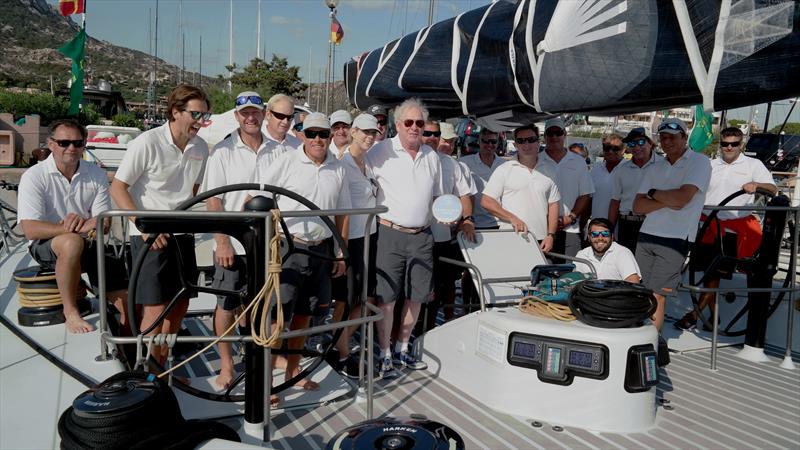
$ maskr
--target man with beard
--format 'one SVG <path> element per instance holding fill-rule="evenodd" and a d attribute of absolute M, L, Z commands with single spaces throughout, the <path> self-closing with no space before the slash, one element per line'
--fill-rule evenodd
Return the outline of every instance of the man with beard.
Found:
<path fill-rule="evenodd" d="M 641 273 L 633 253 L 625 247 L 615 242 L 613 236 L 613 226 L 606 218 L 595 218 L 590 221 L 588 227 L 588 239 L 591 245 L 579 251 L 576 257 L 590 261 L 596 270 L 598 279 L 617 280 L 622 280 L 638 284 L 641 280 Z M 576 271 L 589 274 L 592 272 L 587 264 L 576 263 Z"/>

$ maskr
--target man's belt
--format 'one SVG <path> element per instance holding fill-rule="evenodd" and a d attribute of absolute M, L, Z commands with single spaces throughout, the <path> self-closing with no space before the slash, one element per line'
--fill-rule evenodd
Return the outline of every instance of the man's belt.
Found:
<path fill-rule="evenodd" d="M 621 214 L 620 217 L 622 219 L 633 222 L 642 222 L 645 220 L 646 216 L 644 215 L 640 215 L 629 213 L 627 214 Z"/>
<path fill-rule="evenodd" d="M 302 244 L 310 247 L 311 246 L 317 246 L 323 243 L 326 240 L 306 240 L 301 238 L 296 235 L 293 235 L 293 241 L 296 243 Z"/>
<path fill-rule="evenodd" d="M 416 234 L 421 232 L 429 228 L 429 224 L 421 227 L 406 227 L 398 225 L 392 222 L 385 219 L 379 218 L 378 221 L 381 225 L 391 228 L 404 233 L 412 234 Z"/>

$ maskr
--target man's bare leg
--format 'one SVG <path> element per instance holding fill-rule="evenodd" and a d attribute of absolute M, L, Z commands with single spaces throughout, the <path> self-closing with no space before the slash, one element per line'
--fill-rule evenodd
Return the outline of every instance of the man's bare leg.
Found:
<path fill-rule="evenodd" d="M 384 315 L 383 319 L 377 323 L 378 339 L 379 346 L 382 351 L 390 349 L 391 343 L 390 339 L 393 325 L 395 302 L 383 303 L 378 305 Z"/>
<path fill-rule="evenodd" d="M 665 311 L 666 299 L 667 298 L 659 294 L 653 294 L 656 298 L 657 302 L 657 308 L 653 316 L 653 320 L 654 324 L 660 333 L 663 327 Z"/>
<path fill-rule="evenodd" d="M 84 248 L 84 239 L 77 234 L 73 233 L 65 233 L 52 238 L 51 247 L 56 256 L 56 265 L 55 269 L 57 286 L 63 305 L 63 312 L 66 320 L 65 325 L 69 333 L 76 334 L 86 333 L 94 330 L 94 327 L 83 319 L 77 306 L 77 299 L 76 295 L 81 273 L 80 259 Z"/>
<path fill-rule="evenodd" d="M 221 389 L 227 389 L 232 381 L 235 373 L 232 354 L 232 344 L 227 342 L 219 342 L 218 346 L 220 358 L 220 372 L 216 380 L 217 387 Z M 233 324 L 235 318 L 234 311 L 228 311 L 217 306 L 215 311 L 214 320 L 214 333 L 219 336 Z"/>
<path fill-rule="evenodd" d="M 286 382 L 300 373 L 300 364 L 301 355 L 297 354 L 291 354 L 287 356 L 287 365 L 285 375 Z M 311 320 L 311 316 L 307 316 L 296 314 L 295 313 L 290 325 L 290 330 L 297 330 L 309 327 Z M 305 343 L 305 336 L 301 336 L 288 339 L 287 347 L 291 350 L 298 350 L 302 349 Z M 301 387 L 306 390 L 319 390 L 319 384 L 306 378 L 298 382 L 296 386 Z"/>
<path fill-rule="evenodd" d="M 121 289 L 123 290 L 112 291 L 107 294 L 108 298 L 111 299 L 112 303 L 119 313 L 120 315 L 120 334 L 123 336 L 130 336 L 131 334 L 127 313 L 127 302 L 128 300 L 127 289 Z"/>
<path fill-rule="evenodd" d="M 166 308 L 166 303 L 159 304 L 145 304 L 142 308 L 142 317 L 140 327 L 140 332 L 145 330 L 151 326 Z M 166 359 L 166 353 L 163 352 L 160 346 L 155 346 L 151 354 L 151 355 L 162 367 Z M 162 327 L 157 326 L 146 335 L 154 335 L 162 332 Z"/>
<path fill-rule="evenodd" d="M 417 321 L 421 308 L 422 304 L 415 302 L 409 299 L 406 299 L 403 305 L 401 326 L 398 335 L 398 343 L 408 343 L 412 331 Z"/>

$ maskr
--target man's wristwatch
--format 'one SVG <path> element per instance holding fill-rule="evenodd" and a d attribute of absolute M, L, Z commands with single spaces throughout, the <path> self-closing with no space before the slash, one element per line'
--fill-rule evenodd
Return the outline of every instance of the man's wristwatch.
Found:
<path fill-rule="evenodd" d="M 467 215 L 469 216 L 465 216 L 462 218 L 462 222 L 470 221 L 470 222 L 474 223 L 474 217 L 471 215 Z"/>
<path fill-rule="evenodd" d="M 654 195 L 657 190 L 658 189 L 652 188 L 647 192 L 646 197 L 651 200 L 655 200 L 654 197 Z"/>
<path fill-rule="evenodd" d="M 546 237 L 550 237 L 555 238 L 555 234 L 556 233 L 548 232 L 546 236 Z"/>

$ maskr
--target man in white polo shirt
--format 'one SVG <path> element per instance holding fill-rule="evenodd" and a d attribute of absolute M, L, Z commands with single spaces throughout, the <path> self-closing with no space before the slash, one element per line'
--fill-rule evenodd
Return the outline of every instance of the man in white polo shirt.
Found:
<path fill-rule="evenodd" d="M 48 143 L 51 154 L 48 158 L 24 172 L 19 185 L 18 219 L 26 238 L 31 241 L 29 251 L 42 268 L 55 271 L 56 281 L 63 308 L 66 330 L 71 333 L 85 333 L 95 329 L 80 316 L 77 294 L 82 271 L 88 273 L 93 286 L 97 286 L 98 277 L 96 252 L 90 248 L 92 240 L 83 236 L 96 229 L 97 214 L 111 209 L 111 203 L 108 193 L 108 179 L 105 171 L 82 159 L 88 131 L 73 119 L 56 120 L 50 125 Z M 106 277 L 108 296 L 120 312 L 122 325 L 126 324 L 127 277 L 124 267 L 106 258 Z"/>
<path fill-rule="evenodd" d="M 498 224 L 496 218 L 482 207 L 481 196 L 492 174 L 498 167 L 506 162 L 506 160 L 497 156 L 496 152 L 500 134 L 487 128 L 482 127 L 479 133 L 479 149 L 478 153 L 461 157 L 460 161 L 464 163 L 470 170 L 477 189 L 478 193 L 475 197 L 474 217 L 476 229 L 498 229 Z"/>
<path fill-rule="evenodd" d="M 266 123 L 265 137 L 267 138 L 266 143 L 266 148 L 270 154 L 278 155 L 290 150 L 296 149 L 302 147 L 302 141 L 297 137 L 289 133 L 294 114 L 294 104 L 292 98 L 284 94 L 276 94 L 268 99 L 265 119 Z M 271 161 L 265 160 L 258 160 L 266 164 L 261 170 L 265 170 Z"/>
<path fill-rule="evenodd" d="M 658 304 L 653 322 L 660 332 L 663 325 L 666 297 L 674 294 L 681 279 L 681 271 L 690 243 L 694 241 L 711 174 L 710 162 L 706 156 L 689 150 L 686 124 L 678 118 L 667 118 L 662 121 L 658 128 L 659 138 L 666 157 L 647 168 L 633 204 L 633 213 L 646 215 L 640 231 L 635 255 L 641 270 L 643 285 L 654 291 Z"/>
<path fill-rule="evenodd" d="M 350 142 L 350 128 L 353 120 L 351 114 L 344 110 L 337 110 L 332 113 L 329 118 L 331 126 L 331 131 L 332 135 L 331 142 L 329 149 L 338 159 L 342 159 L 345 151 Z"/>
<path fill-rule="evenodd" d="M 551 165 L 555 176 L 554 180 L 561 196 L 561 216 L 559 220 L 559 230 L 556 234 L 553 251 L 574 257 L 581 248 L 581 242 L 579 221 L 581 216 L 589 213 L 590 196 L 594 191 L 594 187 L 584 159 L 565 148 L 566 131 L 563 119 L 557 117 L 545 121 L 545 137 L 546 147 L 539 157 L 541 165 Z"/>
<path fill-rule="evenodd" d="M 517 156 L 501 166 L 493 173 L 483 192 L 482 203 L 485 209 L 518 232 L 523 233 L 531 232 L 543 251 L 551 251 L 558 225 L 560 194 L 555 182 L 548 176 L 540 172 L 538 144 L 538 129 L 534 124 L 514 129 L 515 144 L 518 151 Z M 551 170 L 549 166 L 544 166 L 544 170 Z"/>
<path fill-rule="evenodd" d="M 422 143 L 422 133 L 428 114 L 427 110 L 417 99 L 409 99 L 396 108 L 394 116 L 398 132 L 396 137 L 379 142 L 367 153 L 366 162 L 371 167 L 380 187 L 376 204 L 388 207 L 388 212 L 380 215 L 377 266 L 379 273 L 376 298 L 384 314 L 384 319 L 378 323 L 379 344 L 381 349 L 379 373 L 386 378 L 396 375 L 395 365 L 412 369 L 425 369 L 427 365 L 408 352 L 408 342 L 423 303 L 430 301 L 433 285 L 433 239 L 429 225 L 433 198 L 442 194 L 441 163 L 435 151 Z M 392 359 L 390 339 L 395 301 L 404 300 L 400 330 L 397 334 L 396 353 Z"/>
<path fill-rule="evenodd" d="M 146 131 L 130 142 L 111 186 L 111 196 L 120 209 L 173 211 L 180 204 L 195 195 L 203 179 L 208 153 L 207 143 L 196 134 L 210 115 L 210 102 L 202 89 L 189 85 L 180 85 L 172 90 L 168 98 L 168 122 L 160 127 Z M 197 281 L 197 272 L 193 234 L 177 234 L 169 238 L 165 234 L 157 236 L 143 264 L 137 284 L 135 302 L 142 307 L 141 330 L 148 329 L 166 309 L 167 304 L 181 289 L 179 267 L 183 267 L 183 276 L 186 280 Z M 176 303 L 159 326 L 155 327 L 150 333 L 176 334 L 180 329 L 181 322 L 188 307 L 189 298 L 196 294 L 188 291 Z M 131 247 L 134 258 L 144 249 L 148 236 L 131 226 Z M 162 347 L 155 352 L 157 359 L 163 362 L 166 357 L 166 348 Z"/>
<path fill-rule="evenodd" d="M 265 106 L 260 94 L 249 91 L 239 94 L 236 99 L 234 115 L 240 127 L 215 146 L 208 160 L 202 191 L 207 191 L 229 185 L 255 182 L 255 171 L 257 166 L 267 167 L 278 157 L 286 151 L 284 146 L 268 146 L 268 140 L 261 130 L 265 115 Z M 247 286 L 245 251 L 242 244 L 226 234 L 214 234 L 214 262 L 215 270 L 212 288 L 237 291 Z M 231 296 L 217 296 L 217 305 L 214 317 L 214 331 L 219 335 L 232 324 L 236 313 L 243 306 L 238 295 Z M 208 211 L 242 211 L 247 195 L 247 191 L 236 191 L 209 198 L 206 202 Z M 227 388 L 234 375 L 234 369 L 230 343 L 220 342 L 219 346 L 220 360 L 220 373 L 215 383 L 221 388 Z"/>
<path fill-rule="evenodd" d="M 281 187 L 292 191 L 309 200 L 321 209 L 350 209 L 351 199 L 344 165 L 329 152 L 328 147 L 331 134 L 328 119 L 321 113 L 314 112 L 305 117 L 302 137 L 304 146 L 296 151 L 289 151 L 277 159 L 262 173 L 260 165 L 256 182 Z M 284 259 L 280 285 L 284 316 L 292 330 L 307 328 L 316 310 L 329 308 L 331 296 L 331 278 L 345 275 L 344 261 L 333 262 L 306 254 L 293 253 Z M 329 242 L 332 232 L 319 217 L 296 217 L 284 219 L 296 247 L 321 254 L 341 256 L 341 250 L 332 248 Z M 281 211 L 304 211 L 309 209 L 286 196 L 279 196 L 278 206 Z M 287 356 L 286 381 L 300 373 L 300 354 Z M 335 216 L 337 231 L 346 241 L 348 234 L 346 216 Z M 288 339 L 288 348 L 298 350 L 304 346 L 305 337 Z M 308 378 L 299 382 L 298 386 L 308 390 L 316 390 L 320 386 Z"/>
<path fill-rule="evenodd" d="M 588 226 L 588 239 L 591 245 L 578 252 L 576 257 L 590 261 L 596 271 L 597 279 L 606 280 L 621 280 L 636 283 L 641 282 L 641 273 L 633 253 L 628 249 L 615 242 L 613 236 L 613 225 L 606 218 L 597 218 L 590 220 Z M 591 274 L 592 272 L 588 265 L 577 261 L 575 270 L 582 273 Z"/>
<path fill-rule="evenodd" d="M 760 160 L 746 156 L 742 151 L 744 147 L 744 135 L 739 128 L 730 127 L 720 131 L 720 147 L 717 157 L 711 160 L 711 179 L 705 201 L 706 205 L 716 205 L 735 192 L 742 190 L 748 193 L 729 201 L 726 206 L 743 206 L 753 204 L 755 189 L 762 189 L 774 194 L 778 191 L 771 174 Z M 704 286 L 708 288 L 718 288 L 720 283 L 720 272 L 708 273 L 707 270 L 712 262 L 719 254 L 719 246 L 714 244 L 718 234 L 723 237 L 729 233 L 735 233 L 736 239 L 735 258 L 745 258 L 753 256 L 760 246 L 762 230 L 758 218 L 749 211 L 719 211 L 717 217 L 720 221 L 718 233 L 716 222 L 712 222 L 693 251 L 691 270 L 706 272 Z M 698 317 L 693 309 L 674 325 L 678 328 L 688 330 L 695 328 Z M 698 307 L 702 311 L 707 304 L 712 314 L 715 307 L 715 293 L 702 293 Z M 704 210 L 700 222 L 705 221 L 711 210 Z"/>
<path fill-rule="evenodd" d="M 595 190 L 591 200 L 591 218 L 608 218 L 609 208 L 613 190 L 613 174 L 618 167 L 622 164 L 627 163 L 623 158 L 625 147 L 622 141 L 622 137 L 616 134 L 610 134 L 602 139 L 603 160 L 596 163 L 591 167 L 590 174 Z"/>

